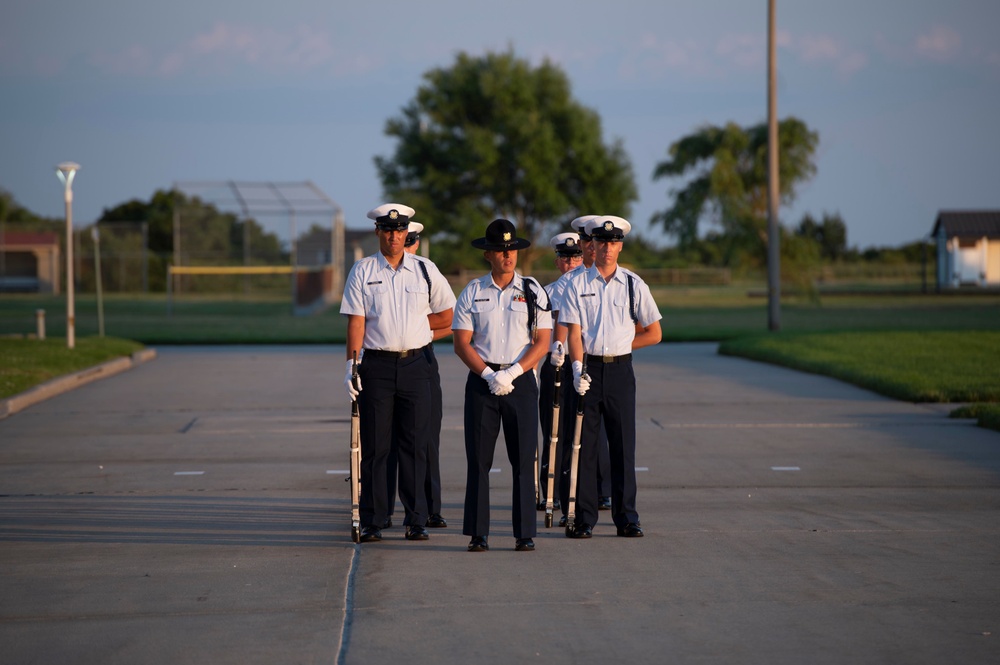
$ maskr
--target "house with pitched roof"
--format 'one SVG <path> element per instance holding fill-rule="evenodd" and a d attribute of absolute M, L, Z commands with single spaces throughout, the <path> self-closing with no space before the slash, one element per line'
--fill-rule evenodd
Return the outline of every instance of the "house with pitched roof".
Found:
<path fill-rule="evenodd" d="M 939 211 L 931 236 L 936 243 L 937 255 L 937 286 L 938 290 L 965 286 L 1000 287 L 1000 210 L 992 211 Z"/>

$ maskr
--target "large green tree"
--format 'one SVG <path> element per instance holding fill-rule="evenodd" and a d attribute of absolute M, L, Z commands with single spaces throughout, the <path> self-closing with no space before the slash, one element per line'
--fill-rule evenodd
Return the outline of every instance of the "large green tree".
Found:
<path fill-rule="evenodd" d="M 759 260 L 766 256 L 767 230 L 767 123 L 744 128 L 730 122 L 722 127 L 706 126 L 672 144 L 668 150 L 669 158 L 656 165 L 653 179 L 683 179 L 682 184 L 669 192 L 674 199 L 673 207 L 653 215 L 652 221 L 677 238 L 679 248 L 694 246 L 698 238 L 698 225 L 704 219 L 717 224 L 725 235 L 738 244 L 744 246 Z M 815 174 L 814 152 L 818 143 L 818 135 L 797 118 L 790 117 L 779 122 L 779 174 L 781 204 L 789 204 L 794 198 L 797 187 Z"/>
<path fill-rule="evenodd" d="M 509 51 L 476 57 L 460 52 L 452 66 L 428 71 L 414 98 L 402 110 L 402 115 L 388 120 L 384 132 L 397 141 L 394 155 L 374 159 L 387 198 L 412 205 L 432 236 L 434 256 L 444 270 L 481 265 L 481 256 L 469 250 L 468 240 L 482 235 L 487 223 L 500 216 L 515 223 L 520 234 L 532 241 L 536 251 L 548 250 L 547 241 L 552 233 L 568 229 L 568 222 L 582 214 L 628 214 L 637 193 L 631 166 L 619 139 L 606 146 L 598 114 L 573 100 L 568 77 L 556 66 L 546 61 L 535 68 Z M 529 270 L 534 253 L 522 254 L 520 265 Z"/>

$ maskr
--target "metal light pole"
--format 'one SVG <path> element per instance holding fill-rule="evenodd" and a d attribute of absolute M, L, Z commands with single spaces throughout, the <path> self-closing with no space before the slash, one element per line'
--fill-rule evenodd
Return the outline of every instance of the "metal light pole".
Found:
<path fill-rule="evenodd" d="M 76 173 L 80 169 L 80 165 L 72 162 L 65 162 L 56 166 L 57 175 L 64 184 L 66 219 L 66 259 L 67 307 L 67 319 L 66 326 L 67 346 L 70 350 L 75 348 L 75 318 L 73 260 L 72 200 L 72 183 Z"/>
<path fill-rule="evenodd" d="M 780 240 L 778 214 L 779 200 L 778 135 L 776 81 L 776 17 L 775 0 L 768 0 L 768 313 L 769 331 L 780 331 Z"/>
<path fill-rule="evenodd" d="M 104 316 L 102 292 L 102 281 L 100 251 L 100 238 L 99 229 L 95 223 L 91 230 L 95 253 L 95 271 L 98 317 L 98 321 L 99 337 L 103 338 L 105 336 L 104 323 Z"/>

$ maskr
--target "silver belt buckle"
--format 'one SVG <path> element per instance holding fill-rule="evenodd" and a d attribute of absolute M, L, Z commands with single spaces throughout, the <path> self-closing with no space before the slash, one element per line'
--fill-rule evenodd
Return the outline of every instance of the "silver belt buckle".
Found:
<path fill-rule="evenodd" d="M 603 356 L 602 357 L 602 362 L 605 363 L 610 363 L 614 362 L 616 356 L 605 355 Z"/>

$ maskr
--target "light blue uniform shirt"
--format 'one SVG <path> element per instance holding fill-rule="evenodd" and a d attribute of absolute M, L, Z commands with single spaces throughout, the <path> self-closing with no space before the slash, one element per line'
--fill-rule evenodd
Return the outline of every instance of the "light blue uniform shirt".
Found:
<path fill-rule="evenodd" d="M 346 281 L 340 313 L 346 315 L 360 315 L 365 317 L 364 348 L 393 351 L 402 351 L 423 347 L 433 340 L 427 316 L 432 313 L 439 313 L 454 307 L 456 300 L 448 282 L 432 262 L 424 258 L 405 253 L 398 269 L 394 270 L 380 252 L 355 262 Z M 423 262 L 431 282 L 430 289 L 418 262 Z"/>
<path fill-rule="evenodd" d="M 627 276 L 632 276 L 635 307 L 635 312 L 641 325 L 645 327 L 662 318 L 648 287 L 636 274 L 619 266 L 610 281 L 606 283 L 596 266 L 578 272 L 566 273 L 573 275 L 567 282 L 559 311 L 559 323 L 564 324 L 579 324 L 581 328 L 584 352 L 591 355 L 616 356 L 632 353 L 631 346 L 635 336 L 635 325 L 630 314 Z"/>
<path fill-rule="evenodd" d="M 471 281 L 460 294 L 456 302 L 452 330 L 472 330 L 472 347 L 484 362 L 499 364 L 512 364 L 518 361 L 533 343 L 528 327 L 528 304 L 523 290 L 525 281 L 530 282 L 537 304 L 548 309 L 548 298 L 538 282 L 515 273 L 511 282 L 505 289 L 501 289 L 493 282 L 492 273 Z M 551 312 L 538 308 L 536 312 L 536 329 L 552 329 Z"/>

